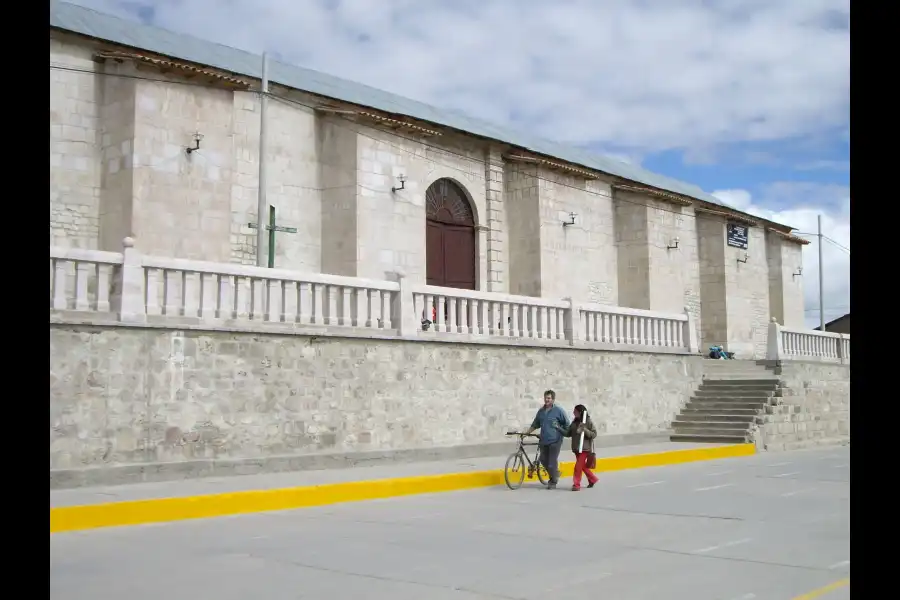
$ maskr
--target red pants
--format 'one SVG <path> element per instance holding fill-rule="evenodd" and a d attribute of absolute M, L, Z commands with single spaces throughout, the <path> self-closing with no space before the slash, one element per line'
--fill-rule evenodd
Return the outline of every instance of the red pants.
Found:
<path fill-rule="evenodd" d="M 580 490 L 581 484 L 582 472 L 585 476 L 590 484 L 595 484 L 598 480 L 597 476 L 589 469 L 586 468 L 585 465 L 590 453 L 588 452 L 583 452 L 576 455 L 573 479 L 573 487 Z"/>

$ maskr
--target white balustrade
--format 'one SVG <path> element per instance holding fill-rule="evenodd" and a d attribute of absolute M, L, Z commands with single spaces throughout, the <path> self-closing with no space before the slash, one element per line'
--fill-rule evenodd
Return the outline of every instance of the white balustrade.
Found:
<path fill-rule="evenodd" d="M 399 283 L 319 274 L 306 274 L 286 270 L 207 262 L 144 256 L 141 261 L 144 270 L 145 308 L 147 316 L 189 317 L 202 320 L 247 321 L 258 323 L 286 323 L 308 325 L 352 327 L 389 330 L 394 328 L 392 317 L 393 300 L 399 290 Z"/>
<path fill-rule="evenodd" d="M 624 346 L 655 349 L 669 351 L 687 352 L 691 347 L 691 333 L 693 329 L 693 322 L 688 313 L 678 315 L 637 309 L 591 304 L 581 305 L 582 339 L 585 345 L 606 346 Z"/>
<path fill-rule="evenodd" d="M 431 286 L 411 285 L 414 312 L 419 322 L 419 332 L 425 332 L 551 340 L 566 341 L 565 324 L 566 312 L 569 308 L 569 303 L 538 298 Z"/>
<path fill-rule="evenodd" d="M 850 364 L 850 335 L 836 333 L 785 327 L 780 325 L 773 319 L 769 326 L 767 360 L 791 360 L 838 363 L 845 364 Z"/>
<path fill-rule="evenodd" d="M 402 276 L 393 282 L 238 265 L 141 255 L 131 238 L 123 240 L 123 253 L 51 248 L 50 310 L 70 310 L 113 314 L 121 323 L 170 323 L 174 326 L 252 327 L 264 324 L 287 324 L 299 327 L 353 328 L 384 331 L 381 335 L 463 341 L 489 338 L 496 342 L 574 346 L 599 349 L 697 354 L 695 323 L 689 314 L 667 314 L 627 308 L 521 296 L 412 284 Z"/>
<path fill-rule="evenodd" d="M 115 272 L 123 263 L 123 253 L 70 248 L 62 248 L 50 247 L 50 310 L 63 311 L 61 310 L 98 313 L 111 313 L 112 286 L 115 280 Z"/>

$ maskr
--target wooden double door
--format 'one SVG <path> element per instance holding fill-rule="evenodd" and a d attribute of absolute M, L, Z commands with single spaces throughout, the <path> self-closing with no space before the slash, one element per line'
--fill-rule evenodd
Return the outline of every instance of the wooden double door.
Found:
<path fill-rule="evenodd" d="M 440 179 L 430 186 L 426 193 L 426 281 L 428 285 L 472 290 L 476 289 L 476 249 L 474 216 L 467 197 L 458 184 L 448 179 Z"/>

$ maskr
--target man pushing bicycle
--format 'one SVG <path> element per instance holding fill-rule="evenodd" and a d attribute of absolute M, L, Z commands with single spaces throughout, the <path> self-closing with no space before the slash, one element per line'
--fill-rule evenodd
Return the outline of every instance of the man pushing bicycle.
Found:
<path fill-rule="evenodd" d="M 548 489 L 556 489 L 560 473 L 558 461 L 563 439 L 563 435 L 560 430 L 566 431 L 569 426 L 568 416 L 564 410 L 555 404 L 556 393 L 552 390 L 546 390 L 543 396 L 544 405 L 539 409 L 531 426 L 527 433 L 531 435 L 535 430 L 540 429 L 539 447 L 540 451 L 540 464 L 546 468 L 550 477 Z"/>

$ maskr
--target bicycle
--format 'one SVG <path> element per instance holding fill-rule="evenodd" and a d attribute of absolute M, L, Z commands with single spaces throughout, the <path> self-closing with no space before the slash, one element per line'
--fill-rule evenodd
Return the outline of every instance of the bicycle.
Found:
<path fill-rule="evenodd" d="M 518 446 L 515 452 L 509 456 L 506 462 L 504 472 L 504 478 L 507 486 L 512 490 L 520 488 L 526 477 L 530 480 L 536 475 L 540 483 L 545 486 L 549 485 L 550 477 L 549 472 L 540 462 L 540 451 L 538 443 L 528 444 L 524 442 L 525 437 L 539 438 L 539 435 L 519 432 L 509 431 L 506 436 L 518 436 Z M 533 461 L 529 458 L 525 446 L 536 446 L 536 453 Z"/>

